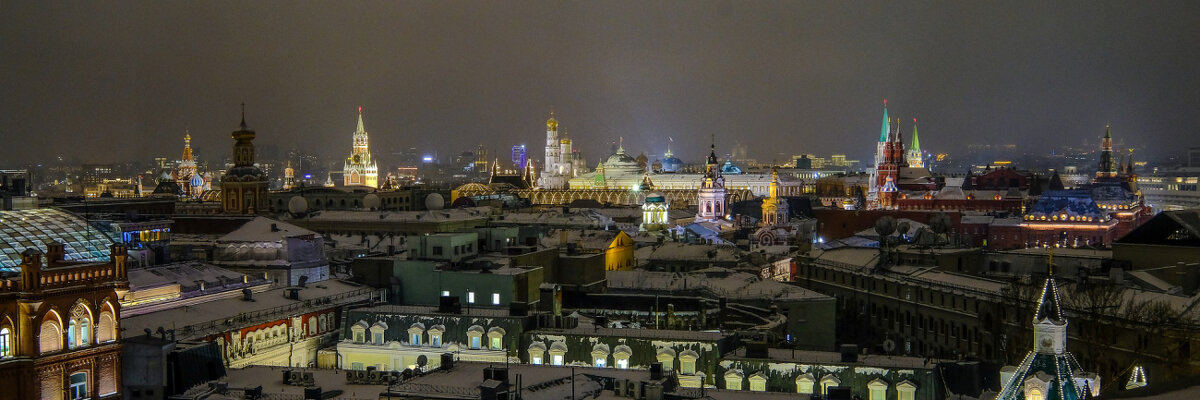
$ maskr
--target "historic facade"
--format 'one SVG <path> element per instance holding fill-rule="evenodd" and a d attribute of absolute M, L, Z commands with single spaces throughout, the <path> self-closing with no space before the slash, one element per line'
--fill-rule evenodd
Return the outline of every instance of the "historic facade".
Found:
<path fill-rule="evenodd" d="M 256 135 L 253 130 L 248 129 L 244 116 L 244 104 L 241 124 L 238 130 L 234 131 L 231 135 L 235 142 L 233 149 L 234 164 L 221 179 L 221 194 L 222 210 L 227 213 L 242 214 L 253 214 L 268 210 L 267 197 L 269 180 L 267 176 L 255 163 L 255 149 L 252 142 Z"/>
<path fill-rule="evenodd" d="M 696 221 L 710 221 L 723 219 L 728 211 L 726 205 L 725 180 L 718 165 L 715 153 L 715 144 L 713 144 L 706 165 L 706 170 L 698 192 L 698 211 L 696 217 Z"/>
<path fill-rule="evenodd" d="M 357 127 L 353 135 L 353 143 L 352 152 L 345 162 L 343 172 L 343 186 L 365 186 L 374 188 L 378 187 L 378 169 L 376 163 L 372 160 L 368 145 L 368 134 L 365 130 L 362 115 L 362 108 L 359 106 L 359 111 Z"/>
<path fill-rule="evenodd" d="M 546 123 L 546 134 L 545 163 L 538 181 L 538 187 L 545 189 L 567 189 L 567 180 L 575 176 L 574 157 L 571 139 L 567 138 L 564 132 L 560 139 L 558 132 L 558 122 L 554 117 L 552 111 L 550 119 Z"/>
<path fill-rule="evenodd" d="M 185 197 L 198 198 L 204 191 L 209 189 L 207 180 L 203 176 L 199 174 L 197 164 L 190 143 L 191 140 L 190 133 L 186 133 L 184 138 L 185 144 L 184 149 L 175 174 L 174 180 L 178 183 Z"/>
<path fill-rule="evenodd" d="M 45 254 L 33 247 L 23 251 L 19 274 L 0 279 L 0 373 L 0 399 L 121 399 L 121 347 L 117 340 L 120 320 L 120 297 L 129 290 L 126 275 L 126 248 L 119 244 L 111 246 L 110 260 L 106 262 L 74 262 L 65 260 L 64 244 L 49 242 Z"/>

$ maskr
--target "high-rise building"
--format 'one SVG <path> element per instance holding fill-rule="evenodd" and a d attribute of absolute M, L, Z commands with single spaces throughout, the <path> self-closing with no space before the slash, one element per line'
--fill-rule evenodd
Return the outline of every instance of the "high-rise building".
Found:
<path fill-rule="evenodd" d="M 256 135 L 253 130 L 248 129 L 244 116 L 244 105 L 243 103 L 242 120 L 238 129 L 230 134 L 235 141 L 233 148 L 234 165 L 228 169 L 221 179 L 221 188 L 222 210 L 227 213 L 246 214 L 252 214 L 268 211 L 267 198 L 269 181 L 268 177 L 255 163 L 255 148 L 252 142 Z"/>
<path fill-rule="evenodd" d="M 527 150 L 525 145 L 513 145 L 511 153 L 511 162 L 516 166 L 518 170 L 524 170 L 528 161 L 528 157 Z"/>
<path fill-rule="evenodd" d="M 378 187 L 378 168 L 369 151 L 368 144 L 368 134 L 365 130 L 362 115 L 362 108 L 359 107 L 357 127 L 353 135 L 352 153 L 345 162 L 343 172 L 343 186 L 365 186 L 373 188 Z"/>

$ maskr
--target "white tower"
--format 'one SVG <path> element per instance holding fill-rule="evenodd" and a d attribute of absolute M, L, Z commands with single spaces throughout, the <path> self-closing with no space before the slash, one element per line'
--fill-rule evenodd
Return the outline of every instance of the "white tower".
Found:
<path fill-rule="evenodd" d="M 698 190 L 698 212 L 696 218 L 696 222 L 722 220 L 727 212 L 724 179 L 721 175 L 720 169 L 715 152 L 715 142 L 711 148 L 710 154 L 706 163 L 706 171 L 701 186 Z"/>

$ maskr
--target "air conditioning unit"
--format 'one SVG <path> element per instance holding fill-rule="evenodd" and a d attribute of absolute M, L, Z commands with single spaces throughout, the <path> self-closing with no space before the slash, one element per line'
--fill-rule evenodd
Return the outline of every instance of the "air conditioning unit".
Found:
<path fill-rule="evenodd" d="M 615 396 L 620 397 L 625 397 L 626 381 L 625 379 L 616 379 L 614 382 L 614 392 Z"/>
<path fill-rule="evenodd" d="M 643 396 L 641 382 L 634 380 L 629 380 L 627 386 L 626 393 L 627 397 L 629 397 L 640 400 Z"/>
<path fill-rule="evenodd" d="M 302 384 L 306 386 L 311 386 L 315 384 L 315 380 L 313 374 L 310 372 L 304 372 L 302 375 Z"/>
<path fill-rule="evenodd" d="M 367 379 L 371 384 L 376 384 L 380 382 L 380 374 L 377 370 L 373 370 L 369 372 Z"/>
<path fill-rule="evenodd" d="M 346 383 L 349 384 L 357 384 L 358 381 L 356 371 L 346 371 Z"/>
<path fill-rule="evenodd" d="M 290 371 L 289 382 L 290 385 L 303 385 L 303 373 L 300 371 Z"/>

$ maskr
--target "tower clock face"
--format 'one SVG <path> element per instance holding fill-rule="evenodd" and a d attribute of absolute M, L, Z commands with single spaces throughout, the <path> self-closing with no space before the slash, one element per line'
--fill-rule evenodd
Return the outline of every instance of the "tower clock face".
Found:
<path fill-rule="evenodd" d="M 1040 349 L 1048 351 L 1053 349 L 1053 341 L 1051 337 L 1047 336 L 1043 336 L 1040 342 Z"/>

